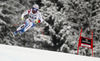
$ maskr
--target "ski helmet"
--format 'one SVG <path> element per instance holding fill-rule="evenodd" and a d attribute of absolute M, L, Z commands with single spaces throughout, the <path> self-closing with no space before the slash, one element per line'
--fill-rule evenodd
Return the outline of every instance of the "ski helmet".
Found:
<path fill-rule="evenodd" d="M 39 9 L 39 5 L 35 4 L 34 3 L 33 8 L 34 8 L 38 10 Z"/>
<path fill-rule="evenodd" d="M 31 12 L 36 13 L 38 11 L 39 7 L 37 4 L 34 4 L 33 7 L 33 11 Z"/>

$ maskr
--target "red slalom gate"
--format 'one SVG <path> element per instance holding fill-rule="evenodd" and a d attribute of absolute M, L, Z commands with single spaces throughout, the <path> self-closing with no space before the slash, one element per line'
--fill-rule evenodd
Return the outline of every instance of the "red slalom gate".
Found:
<path fill-rule="evenodd" d="M 91 34 L 92 38 L 88 38 L 84 37 L 81 36 L 82 32 L 82 28 L 81 30 L 79 40 L 77 52 L 77 56 L 79 52 L 79 47 L 85 47 L 91 49 L 92 49 L 92 57 L 93 55 L 93 31 L 91 31 Z"/>

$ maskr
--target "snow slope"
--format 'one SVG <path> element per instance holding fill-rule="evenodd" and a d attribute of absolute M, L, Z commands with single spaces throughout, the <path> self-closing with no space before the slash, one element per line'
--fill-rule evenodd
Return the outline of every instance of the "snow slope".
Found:
<path fill-rule="evenodd" d="M 0 61 L 99 61 L 100 59 L 98 58 L 89 57 L 81 56 L 74 55 L 70 54 L 60 53 L 48 51 L 39 50 L 35 49 L 24 48 L 20 47 L 12 46 L 0 45 Z"/>

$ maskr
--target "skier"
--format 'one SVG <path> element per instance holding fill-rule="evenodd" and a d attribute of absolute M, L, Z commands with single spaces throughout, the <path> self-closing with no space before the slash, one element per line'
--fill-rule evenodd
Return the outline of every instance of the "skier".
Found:
<path fill-rule="evenodd" d="M 29 18 L 23 23 L 25 24 L 23 24 L 18 28 L 17 29 L 14 33 L 16 36 L 18 33 L 22 34 L 29 29 L 33 27 L 37 24 L 43 21 L 42 17 L 40 12 L 38 11 L 39 7 L 37 4 L 34 4 L 32 9 L 26 11 L 22 14 L 21 19 L 24 20 L 24 16 L 28 14 L 29 14 Z"/>

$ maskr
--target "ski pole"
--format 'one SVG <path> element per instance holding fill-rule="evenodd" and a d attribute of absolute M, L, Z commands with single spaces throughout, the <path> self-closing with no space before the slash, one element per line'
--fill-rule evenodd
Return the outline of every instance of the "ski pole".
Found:
<path fill-rule="evenodd" d="M 40 26 L 37 25 L 40 29 L 45 40 L 46 40 L 45 35 L 44 37 L 44 33 Z"/>
<path fill-rule="evenodd" d="M 44 33 L 42 29 L 40 28 L 41 31 L 44 38 L 45 39 L 46 39 L 44 35 Z"/>

